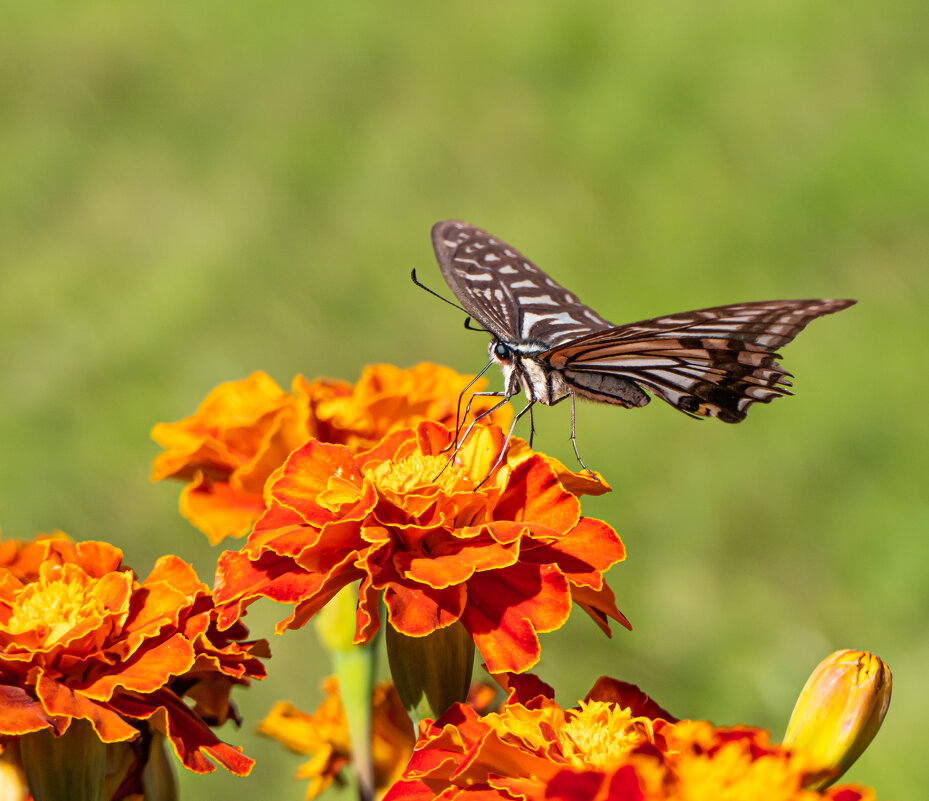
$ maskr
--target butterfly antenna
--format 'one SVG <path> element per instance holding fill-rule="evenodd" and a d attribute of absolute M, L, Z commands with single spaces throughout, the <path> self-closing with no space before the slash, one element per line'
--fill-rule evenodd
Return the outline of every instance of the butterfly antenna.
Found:
<path fill-rule="evenodd" d="M 471 318 L 470 316 L 465 319 L 464 326 L 466 330 L 484 333 L 491 333 L 488 329 L 475 327 L 471 325 Z"/>
<path fill-rule="evenodd" d="M 417 279 L 415 268 L 413 268 L 411 272 L 411 278 L 413 283 L 418 287 L 426 291 L 437 298 L 463 312 L 467 315 L 469 313 L 463 307 L 451 301 L 425 285 Z"/>

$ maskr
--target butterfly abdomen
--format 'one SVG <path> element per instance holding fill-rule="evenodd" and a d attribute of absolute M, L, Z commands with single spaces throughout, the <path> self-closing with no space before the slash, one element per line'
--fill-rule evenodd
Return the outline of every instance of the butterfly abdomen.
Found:
<path fill-rule="evenodd" d="M 633 381 L 620 377 L 605 373 L 564 370 L 561 374 L 573 393 L 581 397 L 598 402 L 602 402 L 629 408 L 645 406 L 650 400 L 649 396 Z"/>

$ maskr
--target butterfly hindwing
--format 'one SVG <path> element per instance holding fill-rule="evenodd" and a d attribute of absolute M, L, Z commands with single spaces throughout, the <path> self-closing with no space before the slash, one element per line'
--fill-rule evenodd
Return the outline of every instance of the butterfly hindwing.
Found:
<path fill-rule="evenodd" d="M 825 299 L 817 300 L 789 300 L 734 304 L 655 318 L 598 332 L 541 353 L 537 358 L 563 374 L 567 382 L 582 389 L 589 386 L 591 373 L 631 380 L 689 415 L 716 417 L 726 422 L 741 422 L 751 404 L 790 394 L 788 374 L 778 362 L 777 349 L 787 344 L 814 318 L 846 308 L 855 301 Z"/>

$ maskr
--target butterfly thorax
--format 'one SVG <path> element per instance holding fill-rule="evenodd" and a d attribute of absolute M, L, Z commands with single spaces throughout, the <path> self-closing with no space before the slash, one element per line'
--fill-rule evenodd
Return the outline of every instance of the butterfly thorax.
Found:
<path fill-rule="evenodd" d="M 543 353 L 549 349 L 543 342 L 504 342 L 495 338 L 490 342 L 488 350 L 491 359 L 496 362 L 503 372 L 505 393 L 510 396 L 518 394 L 521 388 L 525 390 L 528 401 L 540 402 L 545 405 L 553 405 L 571 394 L 571 389 L 562 378 L 559 372 L 551 369 L 549 365 L 537 358 L 539 354 Z"/>

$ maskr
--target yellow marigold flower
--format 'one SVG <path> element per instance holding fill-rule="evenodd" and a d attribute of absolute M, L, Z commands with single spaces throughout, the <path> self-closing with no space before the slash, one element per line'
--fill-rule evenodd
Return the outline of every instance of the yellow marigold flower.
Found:
<path fill-rule="evenodd" d="M 0 737 L 9 738 L 46 730 L 60 737 L 77 721 L 87 721 L 104 744 L 138 740 L 149 727 L 165 734 L 185 767 L 202 774 L 216 769 L 211 759 L 241 776 L 249 772 L 253 761 L 217 738 L 209 727 L 237 717 L 228 697 L 231 687 L 265 675 L 258 657 L 269 656 L 265 641 L 244 642 L 244 626 L 218 632 L 211 591 L 199 581 L 191 567 L 173 555 L 161 558 L 144 582 L 122 563 L 122 552 L 107 543 L 46 538 L 30 543 L 2 543 L 0 553 L 7 555 L 0 564 Z"/>
<path fill-rule="evenodd" d="M 343 444 L 355 449 L 369 447 L 390 431 L 430 418 L 448 426 L 455 423 L 458 398 L 471 379 L 448 368 L 425 363 L 404 371 L 391 365 L 374 365 L 366 368 L 357 384 L 325 379 L 310 381 L 299 375 L 293 379 L 290 393 L 282 389 L 266 373 L 256 372 L 244 380 L 223 383 L 208 394 L 193 415 L 174 423 L 158 423 L 151 432 L 152 438 L 165 449 L 153 462 L 152 481 L 173 478 L 187 482 L 180 499 L 181 514 L 204 532 L 214 545 L 227 537 L 243 537 L 266 508 L 263 490 L 268 477 L 282 465 L 288 454 L 313 437 L 323 442 Z M 508 423 L 512 413 L 506 406 L 490 415 L 485 422 Z M 476 398 L 472 414 L 489 408 L 488 398 Z M 472 389 L 479 390 L 487 383 L 479 380 Z"/>
<path fill-rule="evenodd" d="M 307 714 L 288 702 L 278 702 L 259 726 L 259 732 L 280 742 L 293 751 L 311 756 L 311 760 L 299 768 L 296 778 L 310 781 L 305 797 L 312 800 L 333 784 L 344 785 L 343 770 L 351 762 L 352 754 L 348 725 L 340 697 L 337 678 L 329 677 L 322 683 L 325 697 L 313 714 Z M 372 748 L 376 789 L 379 797 L 400 777 L 413 751 L 415 739 L 409 720 L 395 689 L 389 682 L 381 682 L 375 688 L 372 700 L 373 716 L 373 739 Z M 488 684 L 474 684 L 468 705 L 484 710 L 494 699 L 494 690 Z"/>
<path fill-rule="evenodd" d="M 876 655 L 864 651 L 840 650 L 830 655 L 817 666 L 807 681 L 794 707 L 784 740 L 784 745 L 807 753 L 812 761 L 823 769 L 822 775 L 810 784 L 815 787 L 828 786 L 849 768 L 871 742 L 881 725 L 890 703 L 893 678 L 889 669 Z"/>
<path fill-rule="evenodd" d="M 481 717 L 466 707 L 456 706 L 431 726 L 422 726 L 419 740 L 404 775 L 385 796 L 385 801 L 425 801 L 436 798 L 481 801 L 698 801 L 818 801 L 874 801 L 870 790 L 848 786 L 834 788 L 823 794 L 803 788 L 809 762 L 782 747 L 771 745 L 766 731 L 746 727 L 718 728 L 704 721 L 677 721 L 632 685 L 602 678 L 578 709 L 561 709 L 547 693 L 531 697 L 517 687 L 502 712 Z"/>

